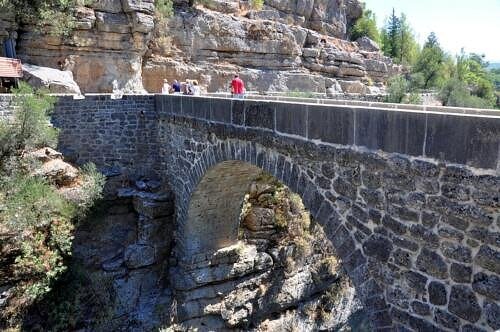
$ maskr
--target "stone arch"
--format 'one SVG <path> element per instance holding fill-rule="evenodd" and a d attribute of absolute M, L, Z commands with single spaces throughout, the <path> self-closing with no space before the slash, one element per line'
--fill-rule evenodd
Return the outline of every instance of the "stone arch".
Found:
<path fill-rule="evenodd" d="M 236 160 L 222 162 L 207 170 L 190 199 L 185 233 L 189 236 L 190 241 L 185 246 L 185 250 L 190 253 L 201 253 L 216 250 L 234 244 L 238 236 L 238 221 L 244 196 L 247 191 L 251 181 L 260 173 L 260 169 L 250 164 Z"/>
<path fill-rule="evenodd" d="M 210 145 L 202 151 L 199 158 L 188 168 L 181 171 L 189 181 L 176 191 L 181 194 L 177 200 L 183 202 L 177 206 L 178 240 L 178 250 L 183 259 L 195 260 L 199 254 L 205 254 L 237 241 L 237 232 L 239 224 L 239 215 L 244 195 L 254 177 L 263 170 L 272 175 L 301 197 L 305 207 L 310 211 L 311 215 L 323 228 L 337 255 L 342 261 L 342 267 L 352 282 L 368 314 L 374 328 L 391 326 L 392 322 L 383 290 L 371 275 L 368 262 L 363 253 L 362 244 L 351 235 L 339 213 L 336 212 L 333 204 L 310 178 L 310 174 L 302 167 L 298 160 L 271 149 L 244 140 L 224 140 Z M 235 210 L 228 214 L 211 214 L 209 210 L 223 206 L 219 213 L 228 208 Z M 241 188 L 230 188 L 224 193 L 220 189 L 229 185 L 241 185 Z M 216 218 L 223 222 L 229 222 L 230 226 L 217 223 L 209 224 Z M 203 201 L 209 191 L 211 200 Z M 223 198 L 221 205 L 214 202 Z M 224 176 L 224 170 L 229 172 Z M 211 238 L 205 234 L 210 234 Z"/>

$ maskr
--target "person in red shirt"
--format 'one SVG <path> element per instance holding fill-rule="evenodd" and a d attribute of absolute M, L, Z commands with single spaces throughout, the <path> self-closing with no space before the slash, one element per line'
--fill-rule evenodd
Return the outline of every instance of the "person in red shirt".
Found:
<path fill-rule="evenodd" d="M 236 74 L 231 82 L 231 93 L 233 98 L 243 99 L 244 97 L 245 89 L 243 81 L 240 79 L 238 74 Z"/>

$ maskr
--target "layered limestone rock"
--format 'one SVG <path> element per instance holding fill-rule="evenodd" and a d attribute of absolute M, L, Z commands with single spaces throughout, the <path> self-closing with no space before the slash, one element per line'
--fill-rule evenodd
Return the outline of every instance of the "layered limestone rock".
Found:
<path fill-rule="evenodd" d="M 23 61 L 37 65 L 72 71 L 75 80 L 84 92 L 112 92 L 112 81 L 117 80 L 120 88 L 126 92 L 143 92 L 141 72 L 142 62 L 154 25 L 153 15 L 154 11 L 153 0 L 107 0 L 105 1 L 93 1 L 90 7 L 81 7 L 75 8 L 76 28 L 68 37 L 59 37 L 39 33 L 33 26 L 24 26 L 18 40 L 18 54 Z"/>
<path fill-rule="evenodd" d="M 210 92 L 228 90 L 228 82 L 237 71 L 247 83 L 248 90 L 269 91 L 284 91 L 291 90 L 323 92 L 332 87 L 341 87 L 343 93 L 369 93 L 382 85 L 396 68 L 388 58 L 382 56 L 373 43 L 362 39 L 359 43 L 346 41 L 348 29 L 363 12 L 359 0 L 302 0 L 298 1 L 266 0 L 261 10 L 253 10 L 246 0 L 213 0 L 197 3 L 194 8 L 189 0 L 176 0 L 173 16 L 165 22 L 154 19 L 154 0 L 106 0 L 75 8 L 76 28 L 68 37 L 58 37 L 39 33 L 33 26 L 22 26 L 18 42 L 18 53 L 23 61 L 37 65 L 72 71 L 75 80 L 83 92 L 112 92 L 112 81 L 117 80 L 120 89 L 126 92 L 141 92 L 145 89 L 150 92 L 160 92 L 164 77 L 170 80 L 196 79 Z M 0 35 L 15 35 L 15 24 L 11 18 L 4 19 L 0 17 Z"/>
<path fill-rule="evenodd" d="M 199 6 L 195 10 L 179 8 L 164 29 L 156 30 L 151 52 L 144 63 L 143 76 L 144 85 L 148 91 L 159 91 L 163 78 L 172 79 L 196 78 L 211 91 L 228 91 L 228 83 L 236 71 L 247 83 L 248 90 L 269 91 L 284 91 L 291 90 L 324 92 L 328 88 L 339 84 L 346 93 L 370 93 L 368 86 L 385 82 L 391 73 L 398 70 L 387 57 L 382 56 L 374 44 L 361 39 L 360 43 L 345 41 L 348 27 L 362 12 L 358 1 L 302 1 L 294 2 L 274 0 L 266 2 L 262 11 L 249 10 L 248 2 L 240 1 L 208 2 L 207 8 Z"/>

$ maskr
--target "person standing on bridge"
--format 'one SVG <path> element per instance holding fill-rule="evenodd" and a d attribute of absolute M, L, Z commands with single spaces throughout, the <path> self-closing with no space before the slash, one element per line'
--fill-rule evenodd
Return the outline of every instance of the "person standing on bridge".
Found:
<path fill-rule="evenodd" d="M 233 98 L 242 99 L 244 98 L 245 89 L 243 81 L 240 79 L 238 74 L 236 74 L 233 79 L 231 83 L 231 93 Z"/>
<path fill-rule="evenodd" d="M 168 79 L 164 79 L 164 82 L 162 88 L 162 94 L 169 94 L 170 90 L 170 86 L 167 80 Z"/>
<path fill-rule="evenodd" d="M 172 85 L 172 89 L 175 94 L 180 94 L 181 92 L 181 85 L 178 81 L 178 80 L 175 79 Z"/>

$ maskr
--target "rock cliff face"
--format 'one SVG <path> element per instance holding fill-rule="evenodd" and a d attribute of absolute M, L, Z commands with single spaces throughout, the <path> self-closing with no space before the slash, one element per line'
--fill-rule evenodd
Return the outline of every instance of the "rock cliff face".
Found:
<path fill-rule="evenodd" d="M 371 92 L 367 85 L 384 82 L 390 73 L 395 69 L 388 58 L 381 56 L 380 52 L 365 43 L 350 42 L 345 40 L 348 27 L 362 13 L 359 1 L 325 0 L 296 2 L 273 0 L 267 1 L 262 11 L 250 10 L 247 1 L 209 1 L 205 8 L 199 6 L 196 10 L 179 7 L 175 16 L 170 19 L 165 29 L 156 32 L 152 48 L 145 60 L 143 70 L 143 81 L 148 91 L 159 91 L 163 77 L 169 79 L 190 77 L 199 79 L 210 91 L 227 90 L 228 82 L 235 72 L 239 72 L 251 90 L 270 91 L 296 90 L 324 92 L 326 88 L 339 87 L 343 92 L 358 93 Z"/>
<path fill-rule="evenodd" d="M 249 90 L 274 91 L 298 90 L 324 92 L 327 87 L 353 93 L 367 93 L 379 87 L 396 68 L 369 42 L 351 42 L 346 40 L 348 28 L 363 13 L 358 0 L 266 0 L 262 10 L 253 10 L 246 0 L 207 0 L 191 8 L 186 0 L 175 0 L 175 14 L 165 23 L 154 20 L 154 0 L 107 0 L 93 2 L 92 6 L 75 8 L 76 28 L 70 36 L 62 38 L 40 34 L 31 26 L 21 26 L 18 41 L 18 55 L 26 62 L 38 65 L 70 70 L 83 92 L 110 92 L 115 78 L 124 91 L 139 91 L 159 92 L 164 79 L 197 79 L 210 91 L 227 91 L 228 82 L 236 71 L 246 80 Z M 0 34 L 12 30 L 12 21 L 1 20 Z"/>
<path fill-rule="evenodd" d="M 142 58 L 146 51 L 154 25 L 153 17 L 154 9 L 153 0 L 106 0 L 93 2 L 89 7 L 79 7 L 74 10 L 77 21 L 76 28 L 69 37 L 56 37 L 38 33 L 33 26 L 23 26 L 18 41 L 18 54 L 23 61 L 33 64 L 72 71 L 75 79 L 84 92 L 112 92 L 112 81 L 116 79 L 123 90 L 139 92 L 143 91 L 141 74 Z"/>

